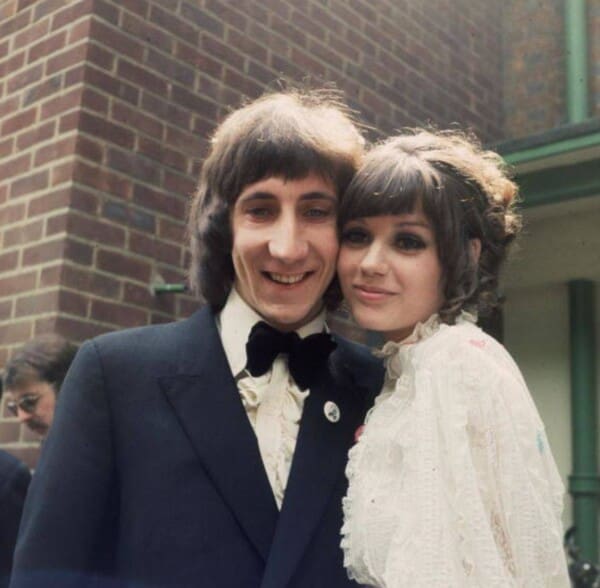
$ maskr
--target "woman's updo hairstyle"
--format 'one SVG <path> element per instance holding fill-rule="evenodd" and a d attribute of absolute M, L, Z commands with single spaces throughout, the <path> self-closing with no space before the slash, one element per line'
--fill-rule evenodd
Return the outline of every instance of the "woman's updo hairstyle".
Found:
<path fill-rule="evenodd" d="M 433 131 L 417 129 L 389 139 L 373 147 L 349 187 L 340 205 L 339 220 L 340 228 L 355 218 L 403 214 L 421 210 L 432 225 L 436 240 L 438 254 L 443 271 L 445 303 L 438 313 L 444 322 L 452 324 L 462 309 L 484 316 L 498 305 L 498 281 L 500 268 L 506 256 L 508 246 L 514 239 L 520 228 L 520 218 L 514 209 L 518 186 L 507 177 L 505 163 L 497 153 L 483 149 L 476 137 L 457 131 Z M 478 264 L 472 254 L 471 239 L 480 239 L 481 253 Z"/>

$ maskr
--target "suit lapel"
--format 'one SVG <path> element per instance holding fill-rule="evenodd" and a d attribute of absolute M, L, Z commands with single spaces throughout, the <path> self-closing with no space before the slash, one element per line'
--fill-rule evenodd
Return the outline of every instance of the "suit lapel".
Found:
<path fill-rule="evenodd" d="M 311 392 L 306 401 L 281 513 L 262 584 L 263 588 L 273 588 L 287 585 L 302 557 L 331 497 L 333 491 L 344 471 L 348 452 L 357 428 L 362 422 L 364 414 L 364 401 L 350 385 L 336 382 L 330 373 L 326 373 Z M 324 406 L 327 401 L 335 402 L 340 411 L 340 421 L 331 423 L 325 416 Z"/>
<path fill-rule="evenodd" d="M 270 550 L 278 516 L 277 508 L 260 455 L 257 441 L 242 404 L 222 346 L 212 313 L 206 308 L 181 324 L 182 333 L 179 351 L 179 373 L 175 376 L 161 379 L 160 384 L 184 431 L 209 476 L 228 505 L 250 541 L 266 562 Z"/>

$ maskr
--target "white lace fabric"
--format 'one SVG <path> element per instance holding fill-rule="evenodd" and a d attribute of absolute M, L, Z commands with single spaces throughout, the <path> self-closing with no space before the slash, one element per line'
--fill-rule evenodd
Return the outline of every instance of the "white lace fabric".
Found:
<path fill-rule="evenodd" d="M 379 353 L 385 357 L 387 372 L 386 383 L 368 417 L 363 433 L 351 451 L 347 468 L 349 487 L 343 505 L 342 549 L 349 576 L 361 584 L 378 588 L 433 587 L 455 588 L 536 587 L 566 588 L 570 586 L 562 542 L 561 512 L 564 489 L 548 444 L 544 427 L 517 366 L 503 347 L 472 324 L 472 317 L 464 313 L 453 327 L 440 323 L 436 316 L 416 327 L 411 337 L 400 343 L 387 343 Z"/>

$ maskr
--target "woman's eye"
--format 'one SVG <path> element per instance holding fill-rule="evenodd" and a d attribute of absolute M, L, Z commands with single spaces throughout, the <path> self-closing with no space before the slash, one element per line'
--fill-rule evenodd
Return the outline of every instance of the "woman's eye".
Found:
<path fill-rule="evenodd" d="M 359 245 L 368 243 L 369 239 L 369 236 L 367 232 L 361 229 L 357 228 L 351 228 L 343 231 L 341 237 L 341 242 L 352 245 Z"/>
<path fill-rule="evenodd" d="M 263 219 L 268 218 L 272 214 L 272 210 L 267 207 L 255 207 L 247 209 L 246 214 L 253 218 L 259 219 Z"/>
<path fill-rule="evenodd" d="M 426 247 L 425 243 L 420 237 L 412 235 L 398 235 L 395 240 L 395 246 L 403 250 L 418 250 L 422 249 Z"/>

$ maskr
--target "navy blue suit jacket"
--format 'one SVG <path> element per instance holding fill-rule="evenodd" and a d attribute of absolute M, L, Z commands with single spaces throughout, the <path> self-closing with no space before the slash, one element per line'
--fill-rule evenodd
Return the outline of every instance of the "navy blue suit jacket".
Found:
<path fill-rule="evenodd" d="M 53 425 L 44 447 L 28 498 L 16 552 L 11 588 L 95 586 L 243 588 L 336 588 L 356 585 L 347 580 L 340 548 L 341 500 L 346 488 L 344 468 L 354 435 L 382 381 L 382 368 L 363 347 L 341 340 L 306 401 L 282 510 L 278 511 L 260 455 L 257 441 L 243 407 L 210 310 L 206 307 L 183 322 L 107 334 L 83 345 L 63 385 Z M 322 405 L 329 399 L 340 407 L 341 419 L 335 424 L 325 418 Z"/>
<path fill-rule="evenodd" d="M 31 476 L 27 466 L 11 455 L 0 450 L 0 588 L 4 588 L 7 586 L 13 559 L 13 555 L 23 508 Z"/>

